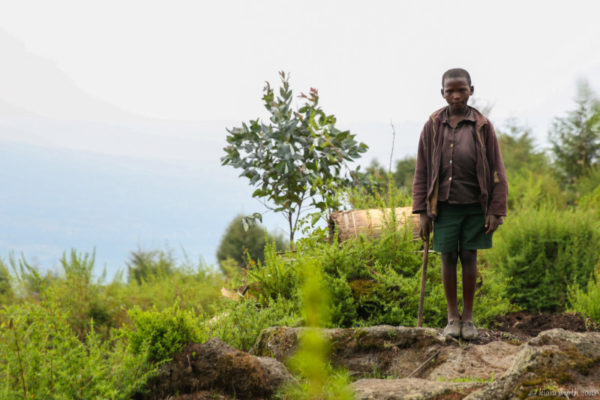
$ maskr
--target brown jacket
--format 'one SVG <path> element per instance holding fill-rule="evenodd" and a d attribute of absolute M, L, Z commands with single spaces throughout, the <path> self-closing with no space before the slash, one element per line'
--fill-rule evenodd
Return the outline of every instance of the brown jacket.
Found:
<path fill-rule="evenodd" d="M 506 216 L 508 187 L 505 171 L 497 140 L 493 126 L 490 121 L 477 110 L 471 107 L 475 118 L 475 139 L 478 149 L 476 165 L 477 171 L 477 177 L 480 189 L 480 201 L 485 214 Z M 443 138 L 440 134 L 441 116 L 447 107 L 443 107 L 432 114 L 426 123 L 421 134 L 418 149 L 417 162 L 413 185 L 413 213 L 421 213 L 426 211 L 430 217 L 435 218 L 437 214 L 440 163 Z"/>

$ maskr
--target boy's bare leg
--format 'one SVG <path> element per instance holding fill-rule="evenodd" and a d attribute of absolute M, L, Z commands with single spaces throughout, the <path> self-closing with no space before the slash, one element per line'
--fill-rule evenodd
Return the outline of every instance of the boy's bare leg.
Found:
<path fill-rule="evenodd" d="M 457 275 L 456 268 L 457 270 L 458 252 L 449 252 L 447 253 L 441 253 L 442 267 L 442 277 L 447 303 L 448 321 L 455 320 L 460 320 L 460 315 L 458 311 L 457 300 Z"/>
<path fill-rule="evenodd" d="M 475 292 L 476 279 L 477 275 L 477 250 L 461 250 L 459 254 L 462 268 L 463 290 L 463 300 L 462 321 L 473 321 L 473 316 L 472 312 L 473 308 L 473 300 Z"/>

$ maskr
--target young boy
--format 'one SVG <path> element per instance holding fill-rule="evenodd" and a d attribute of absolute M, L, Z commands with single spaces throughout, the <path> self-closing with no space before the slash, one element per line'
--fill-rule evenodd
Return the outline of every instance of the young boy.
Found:
<path fill-rule="evenodd" d="M 420 138 L 413 187 L 413 213 L 420 213 L 420 237 L 427 241 L 433 226 L 433 249 L 441 253 L 443 281 L 447 303 L 448 323 L 444 331 L 444 335 L 471 340 L 479 334 L 473 324 L 472 310 L 477 271 L 477 250 L 491 248 L 493 233 L 502 222 L 502 217 L 506 215 L 507 203 L 507 182 L 503 163 L 494 129 L 490 121 L 477 110 L 466 103 L 474 91 L 469 73 L 463 69 L 449 69 L 443 74 L 441 94 L 449 105 L 432 114 L 424 127 Z M 462 315 L 458 313 L 457 298 L 457 262 L 460 257 L 462 268 L 463 290 L 463 304 Z"/>

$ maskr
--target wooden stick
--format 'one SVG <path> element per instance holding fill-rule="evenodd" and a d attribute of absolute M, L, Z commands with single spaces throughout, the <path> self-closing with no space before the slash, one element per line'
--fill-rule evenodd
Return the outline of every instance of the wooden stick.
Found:
<path fill-rule="evenodd" d="M 422 328 L 423 318 L 423 309 L 425 292 L 426 284 L 426 277 L 428 260 L 429 246 L 429 236 L 424 242 L 424 248 L 422 270 L 422 276 L 421 283 L 419 304 L 418 313 L 418 322 L 417 326 Z"/>

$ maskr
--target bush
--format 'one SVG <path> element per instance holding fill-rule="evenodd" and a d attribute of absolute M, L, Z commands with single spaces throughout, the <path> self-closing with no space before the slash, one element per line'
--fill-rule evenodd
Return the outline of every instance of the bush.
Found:
<path fill-rule="evenodd" d="M 509 192 L 508 207 L 510 213 L 525 208 L 539 209 L 545 207 L 549 207 L 556 210 L 562 210 L 566 209 L 570 198 L 560 188 L 560 183 L 548 173 L 534 172 L 527 170 L 516 172 L 508 171 Z"/>
<path fill-rule="evenodd" d="M 299 326 L 302 320 L 297 303 L 280 297 L 278 300 L 268 299 L 263 302 L 258 302 L 253 299 L 246 299 L 236 302 L 232 302 L 229 306 L 213 317 L 202 322 L 200 326 L 200 336 L 202 341 L 214 337 L 218 337 L 230 345 L 246 352 L 253 346 L 261 331 L 266 328 L 273 326 Z"/>
<path fill-rule="evenodd" d="M 600 269 L 597 269 L 592 279 L 588 281 L 585 290 L 576 285 L 569 286 L 569 301 L 571 305 L 570 310 L 582 313 L 592 319 L 597 323 L 600 323 Z"/>
<path fill-rule="evenodd" d="M 104 337 L 108 338 L 110 329 L 118 327 L 116 316 L 119 312 L 119 302 L 105 295 L 110 285 L 103 286 L 100 279 L 94 279 L 93 272 L 95 261 L 95 253 L 78 253 L 73 249 L 68 255 L 64 252 L 59 262 L 62 268 L 61 273 L 49 280 L 40 294 L 40 298 L 51 307 L 61 311 L 68 317 L 68 321 L 71 327 L 77 334 L 79 338 L 83 340 L 89 332 L 92 323 L 94 324 L 96 331 Z"/>
<path fill-rule="evenodd" d="M 128 350 L 135 355 L 143 355 L 147 361 L 159 363 L 170 360 L 171 356 L 182 350 L 185 345 L 199 340 L 199 335 L 195 322 L 196 316 L 190 311 L 181 310 L 177 303 L 173 307 L 159 312 L 156 308 L 144 311 L 137 307 L 132 309 L 129 313 L 135 326 L 134 330 L 125 328 L 123 332 L 129 340 Z"/>
<path fill-rule="evenodd" d="M 94 399 L 98 398 L 129 399 L 134 392 L 141 389 L 146 380 L 154 371 L 142 358 L 126 352 L 122 338 L 113 336 L 103 342 L 92 327 L 82 342 L 71 328 L 66 315 L 49 307 L 38 304 L 26 303 L 4 307 L 0 313 L 0 398 L 7 399 L 38 398 L 67 399 Z"/>
<path fill-rule="evenodd" d="M 227 275 L 237 272 L 231 271 L 228 264 L 228 260 L 234 260 L 236 264 L 236 269 L 241 269 L 246 266 L 249 260 L 264 262 L 264 249 L 267 242 L 273 242 L 278 250 L 282 251 L 288 246 L 283 237 L 270 234 L 261 226 L 257 224 L 251 224 L 246 231 L 243 225 L 243 215 L 238 215 L 232 221 L 227 228 L 222 238 L 217 251 L 217 259 L 222 272 Z"/>
<path fill-rule="evenodd" d="M 591 218 L 589 213 L 581 211 L 558 211 L 546 206 L 538 210 L 526 209 L 507 219 L 505 224 L 497 234 L 494 247 L 489 253 L 487 259 L 491 267 L 490 271 L 497 275 L 492 278 L 507 282 L 503 293 L 512 302 L 532 312 L 545 311 L 563 311 L 567 304 L 567 286 L 588 281 L 600 256 L 600 231 L 597 223 Z"/>
<path fill-rule="evenodd" d="M 317 327 L 326 325 L 330 315 L 331 304 L 329 294 L 319 265 L 313 260 L 304 260 L 299 268 L 303 274 L 303 282 L 301 290 L 302 306 L 302 311 L 307 329 L 302 332 L 299 341 L 299 349 L 287 363 L 293 372 L 301 378 L 299 384 L 294 383 L 286 385 L 281 389 L 284 398 L 297 400 L 310 399 L 332 399 L 339 400 L 356 398 L 349 384 L 350 379 L 347 371 L 336 371 L 330 366 L 329 359 L 330 347 L 327 339 Z"/>
<path fill-rule="evenodd" d="M 142 309 L 149 309 L 154 307 L 158 310 L 164 310 L 170 308 L 174 303 L 178 303 L 181 309 L 190 310 L 197 314 L 209 314 L 213 308 L 218 308 L 223 301 L 220 290 L 225 284 L 225 279 L 223 275 L 215 272 L 208 266 L 201 264 L 196 267 L 189 265 L 174 266 L 170 274 L 165 276 L 151 276 L 139 283 L 135 280 L 126 285 L 120 285 L 114 295 L 120 298 L 126 310 L 137 305 Z"/>
<path fill-rule="evenodd" d="M 316 233 L 298 242 L 298 252 L 279 256 L 271 249 L 266 251 L 265 265 L 259 264 L 248 272 L 248 282 L 261 299 L 278 300 L 284 299 L 295 304 L 301 304 L 297 289 L 302 283 L 302 269 L 305 262 L 316 262 L 323 271 L 323 278 L 331 296 L 331 316 L 327 326 L 338 327 L 350 327 L 382 324 L 414 326 L 417 321 L 422 259 L 421 242 L 413 240 L 412 227 L 408 226 L 399 230 L 392 226 L 385 229 L 381 237 L 374 239 L 361 237 L 339 244 L 326 242 L 323 236 Z M 438 254 L 431 254 L 429 260 L 424 317 L 425 325 L 442 327 L 446 321 L 446 302 L 441 278 L 440 261 Z M 491 312 L 501 312 L 511 309 L 507 299 L 502 299 L 498 284 L 482 271 L 483 282 L 480 286 L 475 304 L 477 323 L 488 324 L 495 316 Z"/>
<path fill-rule="evenodd" d="M 0 260 L 0 306 L 4 304 L 9 304 L 13 299 L 12 277 L 8 269 L 1 258 Z"/>

